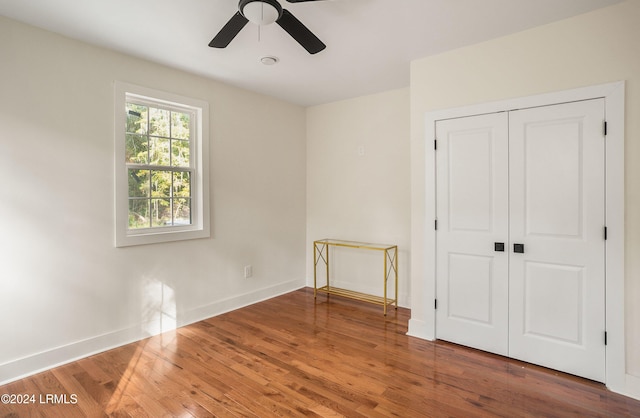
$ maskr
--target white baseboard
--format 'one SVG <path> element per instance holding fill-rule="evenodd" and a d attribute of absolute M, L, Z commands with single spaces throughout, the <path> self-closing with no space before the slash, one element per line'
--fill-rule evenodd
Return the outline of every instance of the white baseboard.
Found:
<path fill-rule="evenodd" d="M 236 296 L 193 309 L 183 315 L 183 318 L 179 321 L 178 326 L 180 327 L 244 307 L 294 291 L 305 287 L 305 280 L 294 280 L 276 285 L 247 294 Z"/>
<path fill-rule="evenodd" d="M 407 335 L 431 341 L 435 340 L 435 336 L 432 333 L 430 329 L 425 322 L 417 319 L 411 318 L 408 323 L 408 332 L 405 334 Z"/>
<path fill-rule="evenodd" d="M 70 362 L 120 346 L 143 339 L 146 336 L 141 336 L 142 324 L 141 325 L 123 329 L 102 335 L 79 341 L 18 359 L 0 365 L 0 386 L 11 382 L 49 369 Z"/>
<path fill-rule="evenodd" d="M 149 334 L 148 329 L 160 329 L 154 324 L 140 323 L 126 328 L 72 343 L 8 362 L 0 365 L 0 386 L 49 369 L 124 345 L 142 340 L 158 333 Z M 180 327 L 231 311 L 305 287 L 305 280 L 293 280 L 249 293 L 233 297 L 196 308 L 190 310 L 181 314 L 176 326 Z"/>
<path fill-rule="evenodd" d="M 640 401 L 640 377 L 635 376 L 626 374 L 626 383 L 624 391 L 620 393 L 626 396 L 633 398 Z"/>

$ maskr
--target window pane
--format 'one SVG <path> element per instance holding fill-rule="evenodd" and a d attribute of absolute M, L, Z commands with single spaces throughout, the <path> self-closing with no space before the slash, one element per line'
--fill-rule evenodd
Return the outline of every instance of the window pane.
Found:
<path fill-rule="evenodd" d="M 129 213 L 128 220 L 129 218 L 128 227 L 129 229 L 146 228 L 150 228 L 149 205 L 149 199 L 129 199 Z"/>
<path fill-rule="evenodd" d="M 151 186 L 152 188 L 151 193 L 152 197 L 170 197 L 171 189 L 172 176 L 170 171 L 151 171 Z"/>
<path fill-rule="evenodd" d="M 172 166 L 177 167 L 190 167 L 190 154 L 189 141 L 183 140 L 171 140 L 172 156 Z"/>
<path fill-rule="evenodd" d="M 150 108 L 149 113 L 150 118 L 149 119 L 149 134 L 157 136 L 169 137 L 169 126 L 170 122 L 169 117 L 169 111 L 155 108 Z"/>
<path fill-rule="evenodd" d="M 131 103 L 127 103 L 126 106 L 127 117 L 127 121 L 126 132 L 130 133 L 147 134 L 147 121 L 148 109 L 147 107 Z"/>
<path fill-rule="evenodd" d="M 146 136 L 134 134 L 126 134 L 126 163 L 148 164 L 148 140 Z"/>
<path fill-rule="evenodd" d="M 158 165 L 169 166 L 170 162 L 170 140 L 162 138 L 149 138 L 150 154 L 150 160 L 149 164 Z"/>
<path fill-rule="evenodd" d="M 163 226 L 172 225 L 172 221 L 170 199 L 151 199 L 152 225 L 152 227 L 156 227 Z"/>
<path fill-rule="evenodd" d="M 128 169 L 128 179 L 129 197 L 149 197 L 149 189 L 150 185 L 149 181 L 150 171 L 146 170 Z"/>
<path fill-rule="evenodd" d="M 191 176 L 191 172 L 173 172 L 173 197 L 192 197 L 190 192 L 191 188 L 190 180 Z"/>
<path fill-rule="evenodd" d="M 191 199 L 183 198 L 175 198 L 174 201 L 174 225 L 189 225 L 192 223 L 191 218 L 190 206 L 191 204 Z"/>
<path fill-rule="evenodd" d="M 171 112 L 171 137 L 178 139 L 190 139 L 190 115 L 185 113 Z"/>

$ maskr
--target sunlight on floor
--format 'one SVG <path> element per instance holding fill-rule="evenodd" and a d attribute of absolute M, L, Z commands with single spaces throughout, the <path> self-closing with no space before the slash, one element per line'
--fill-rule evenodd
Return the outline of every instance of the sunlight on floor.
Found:
<path fill-rule="evenodd" d="M 152 387 L 159 384 L 158 379 L 162 380 L 170 370 L 163 369 L 175 367 L 172 362 L 174 351 L 170 348 L 165 352 L 165 347 L 173 347 L 176 343 L 177 312 L 175 294 L 174 290 L 169 286 L 155 279 L 148 278 L 143 281 L 141 303 L 142 329 L 144 333 L 151 337 L 140 342 L 131 356 L 122 375 L 105 408 L 105 413 L 110 414 L 136 405 L 146 410 L 154 411 L 157 407 L 152 397 L 145 393 L 139 388 Z M 161 357 L 149 356 L 149 348 L 154 346 L 163 354 Z M 139 370 L 153 370 L 153 372 L 140 374 Z"/>
<path fill-rule="evenodd" d="M 110 414 L 123 407 L 123 404 L 127 402 L 130 395 L 125 397 L 128 388 L 136 372 L 136 367 L 141 360 L 144 350 L 144 345 L 139 345 L 132 357 L 126 370 L 118 382 L 117 386 L 105 408 L 105 413 Z"/>

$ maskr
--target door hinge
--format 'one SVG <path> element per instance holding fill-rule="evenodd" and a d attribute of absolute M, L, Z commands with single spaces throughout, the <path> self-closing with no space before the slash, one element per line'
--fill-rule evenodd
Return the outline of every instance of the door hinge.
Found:
<path fill-rule="evenodd" d="M 606 330 L 604 333 L 604 344 L 607 345 L 608 336 Z"/>
<path fill-rule="evenodd" d="M 434 227 L 437 232 L 438 226 L 438 220 L 436 219 L 434 223 Z"/>
<path fill-rule="evenodd" d="M 608 229 L 605 225 L 604 230 L 604 240 L 607 240 L 608 238 Z"/>
<path fill-rule="evenodd" d="M 434 299 L 434 309 L 437 310 L 437 299 Z"/>
<path fill-rule="evenodd" d="M 607 134 L 608 130 L 608 126 L 607 121 L 604 121 L 603 127 L 604 135 L 605 137 Z"/>
<path fill-rule="evenodd" d="M 434 139 L 434 150 L 437 150 L 437 139 Z"/>

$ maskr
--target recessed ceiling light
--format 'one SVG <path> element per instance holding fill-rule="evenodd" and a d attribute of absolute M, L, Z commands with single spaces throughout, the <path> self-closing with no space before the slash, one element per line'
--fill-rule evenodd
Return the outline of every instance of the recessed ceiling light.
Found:
<path fill-rule="evenodd" d="M 277 57 L 273 56 L 265 56 L 260 59 L 260 62 L 265 65 L 275 65 L 279 60 Z"/>

